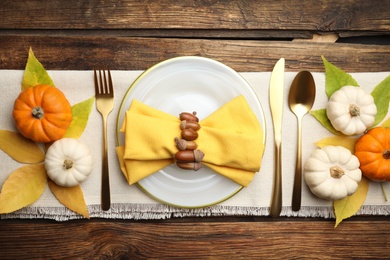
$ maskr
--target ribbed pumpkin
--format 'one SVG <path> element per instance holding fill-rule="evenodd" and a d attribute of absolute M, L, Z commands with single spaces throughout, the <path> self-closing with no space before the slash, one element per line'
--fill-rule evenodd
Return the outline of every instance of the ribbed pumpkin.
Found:
<path fill-rule="evenodd" d="M 306 183 L 312 192 L 314 194 L 320 198 L 333 201 L 342 199 L 353 194 L 358 189 L 358 184 L 361 180 L 362 174 L 359 168 L 359 162 L 357 157 L 351 154 L 349 150 L 341 146 L 333 146 L 329 145 L 319 149 L 313 151 L 313 152 L 304 165 L 304 178 Z"/>
<path fill-rule="evenodd" d="M 92 157 L 89 148 L 84 143 L 72 138 L 62 138 L 51 145 L 46 153 L 45 166 L 48 176 L 52 180 L 58 185 L 66 187 L 72 187 L 77 185 L 87 179 L 91 172 L 92 168 Z"/>
<path fill-rule="evenodd" d="M 354 135 L 363 133 L 364 131 L 374 123 L 377 112 L 377 108 L 375 104 L 374 99 L 371 95 L 365 92 L 363 88 L 352 86 L 344 86 L 332 94 L 326 107 L 326 113 L 332 125 L 336 130 L 340 131 L 345 135 Z"/>
<path fill-rule="evenodd" d="M 371 180 L 381 182 L 386 181 L 390 181 L 390 128 L 377 127 L 370 130 L 360 138 L 356 144 L 355 149 L 355 154 L 358 158 L 360 162 L 360 168 L 365 176 Z"/>
<path fill-rule="evenodd" d="M 46 84 L 40 84 L 22 91 L 15 101 L 13 111 L 13 116 L 16 127 L 21 134 L 27 138 L 32 139 L 33 141 L 45 143 L 57 140 L 61 138 L 64 135 L 72 120 L 72 111 L 71 106 L 63 93 L 59 89 Z"/>

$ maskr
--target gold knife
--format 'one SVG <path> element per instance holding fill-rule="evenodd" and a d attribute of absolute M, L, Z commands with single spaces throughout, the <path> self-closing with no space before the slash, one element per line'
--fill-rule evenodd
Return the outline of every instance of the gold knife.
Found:
<path fill-rule="evenodd" d="M 274 130 L 275 147 L 274 156 L 274 176 L 272 196 L 270 210 L 270 217 L 278 217 L 280 214 L 282 206 L 282 167 L 281 148 L 282 130 L 281 132 L 282 124 L 283 111 L 284 95 L 284 77 L 285 59 L 281 58 L 275 65 L 271 75 L 270 84 L 269 95 L 272 118 Z"/>

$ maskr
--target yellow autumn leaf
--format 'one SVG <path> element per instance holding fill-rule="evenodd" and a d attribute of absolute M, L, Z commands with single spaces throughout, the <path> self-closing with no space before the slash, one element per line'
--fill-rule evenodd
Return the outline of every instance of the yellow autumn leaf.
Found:
<path fill-rule="evenodd" d="M 44 161 L 45 155 L 41 148 L 37 144 L 31 140 L 26 138 L 19 133 L 6 130 L 0 130 L 0 149 L 2 150 L 15 160 L 21 163 L 39 163 Z"/>
<path fill-rule="evenodd" d="M 88 122 L 90 112 L 91 112 L 95 99 L 94 95 L 93 97 L 76 104 L 72 106 L 72 121 L 65 134 L 62 138 L 73 138 L 77 139 L 80 137 L 84 130 Z"/>
<path fill-rule="evenodd" d="M 49 180 L 48 185 L 51 191 L 55 196 L 61 204 L 62 204 L 69 209 L 77 213 L 82 215 L 86 218 L 89 219 L 89 215 L 88 210 L 86 205 L 81 187 L 79 185 L 72 187 L 66 187 L 60 186 L 53 182 L 54 181 Z"/>
<path fill-rule="evenodd" d="M 347 197 L 343 199 L 339 200 L 333 202 L 334 212 L 335 210 L 336 219 L 335 228 L 345 219 L 346 219 L 354 215 L 360 209 L 364 202 L 366 198 L 369 186 L 369 180 L 365 177 L 363 176 L 361 181 L 358 184 L 358 188 L 356 192 L 350 196 Z"/>
<path fill-rule="evenodd" d="M 358 139 L 359 138 L 354 138 L 343 136 L 330 136 L 332 137 L 325 138 L 315 143 L 315 145 L 319 147 L 319 148 L 323 148 L 325 146 L 329 145 L 338 146 L 342 146 L 350 150 L 350 151 L 353 155 L 355 151 L 355 146 Z"/>
<path fill-rule="evenodd" d="M 55 87 L 54 83 L 43 66 L 35 56 L 32 50 L 32 48 L 30 48 L 26 65 L 22 82 L 22 86 L 21 89 L 24 90 L 30 87 L 32 87 L 39 84 L 48 84 Z"/>
<path fill-rule="evenodd" d="M 31 204 L 39 198 L 43 192 L 46 186 L 47 180 L 47 176 L 44 164 L 35 164 L 23 166 L 10 174 L 3 185 L 0 195 L 0 214 L 12 212 L 22 208 Z"/>
<path fill-rule="evenodd" d="M 390 128 L 390 118 L 387 119 L 387 120 L 383 122 L 381 126 L 384 127 Z"/>

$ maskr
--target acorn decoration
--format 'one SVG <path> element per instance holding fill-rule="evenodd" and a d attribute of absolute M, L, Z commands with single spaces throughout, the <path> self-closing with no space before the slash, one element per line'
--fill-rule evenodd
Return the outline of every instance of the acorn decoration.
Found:
<path fill-rule="evenodd" d="M 198 131 L 201 127 L 197 116 L 195 111 L 192 113 L 186 112 L 182 112 L 179 116 L 180 119 L 181 139 L 176 137 L 175 140 L 176 146 L 179 151 L 175 155 L 176 164 L 179 168 L 189 170 L 199 170 L 202 166 L 201 162 L 204 156 L 204 154 L 201 150 L 197 149 L 198 146 L 195 141 L 198 137 Z"/>

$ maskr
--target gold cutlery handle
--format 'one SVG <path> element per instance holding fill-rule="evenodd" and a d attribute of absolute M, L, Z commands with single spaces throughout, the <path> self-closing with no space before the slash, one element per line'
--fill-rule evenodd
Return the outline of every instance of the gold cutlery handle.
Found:
<path fill-rule="evenodd" d="M 101 192 L 102 192 L 101 197 L 101 202 L 102 210 L 106 211 L 109 210 L 110 206 L 110 188 L 109 175 L 108 154 L 107 130 L 107 117 L 103 117 L 103 142 L 102 173 L 102 184 L 101 182 L 102 187 Z"/>
<path fill-rule="evenodd" d="M 275 142 L 275 158 L 274 162 L 275 162 L 274 176 L 273 191 L 270 209 L 270 216 L 273 217 L 278 217 L 280 214 L 282 207 L 282 173 L 281 152 L 281 141 L 279 140 Z"/>
<path fill-rule="evenodd" d="M 301 206 L 301 200 L 302 178 L 302 128 L 301 126 L 302 118 L 298 117 L 298 134 L 297 151 L 296 164 L 294 180 L 293 188 L 292 203 L 292 210 L 295 211 L 299 211 Z"/>

